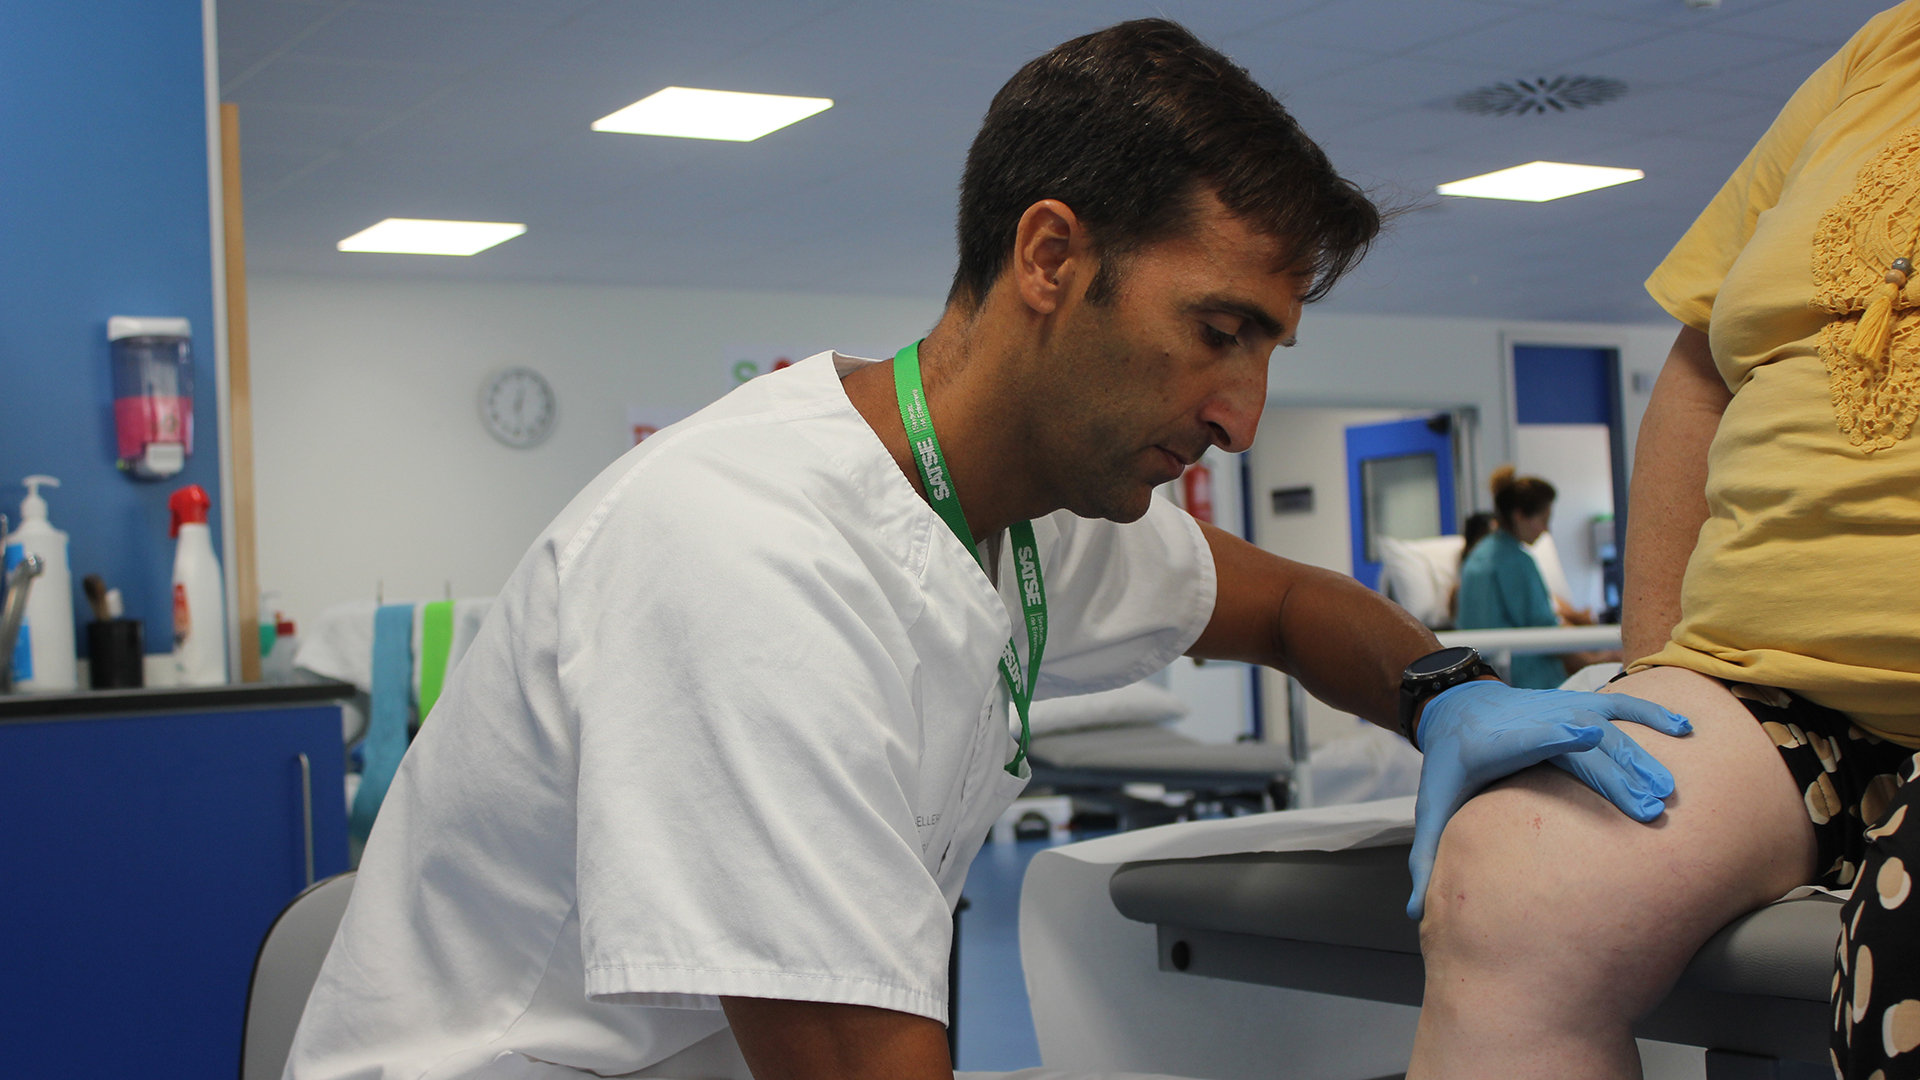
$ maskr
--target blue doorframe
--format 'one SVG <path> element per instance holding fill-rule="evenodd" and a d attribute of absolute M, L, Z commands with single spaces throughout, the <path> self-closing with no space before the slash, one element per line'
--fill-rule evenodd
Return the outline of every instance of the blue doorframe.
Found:
<path fill-rule="evenodd" d="M 1377 459 L 1429 454 L 1434 455 L 1440 503 L 1438 518 L 1444 535 L 1453 535 L 1458 529 L 1451 415 L 1442 413 L 1426 417 L 1346 428 L 1346 442 L 1353 576 L 1370 588 L 1379 589 L 1381 562 L 1367 558 L 1367 516 L 1363 478 L 1363 462 Z"/>

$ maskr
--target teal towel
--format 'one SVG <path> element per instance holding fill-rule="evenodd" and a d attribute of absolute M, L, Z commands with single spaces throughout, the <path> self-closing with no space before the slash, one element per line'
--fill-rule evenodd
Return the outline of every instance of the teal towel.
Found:
<path fill-rule="evenodd" d="M 380 607 L 375 614 L 371 672 L 370 713 L 368 732 L 364 742 L 362 778 L 350 814 L 349 828 L 351 837 L 364 844 L 406 750 L 411 691 L 413 604 L 393 604 Z"/>

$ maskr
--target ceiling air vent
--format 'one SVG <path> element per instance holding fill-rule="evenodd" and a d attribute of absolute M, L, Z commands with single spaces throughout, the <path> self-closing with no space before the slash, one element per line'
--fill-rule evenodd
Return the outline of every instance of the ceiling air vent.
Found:
<path fill-rule="evenodd" d="M 1600 105 L 1618 98 L 1627 92 L 1627 84 L 1615 79 L 1583 75 L 1514 80 L 1492 84 L 1469 91 L 1455 100 L 1455 106 L 1463 111 L 1481 115 L 1521 115 L 1563 112 Z"/>

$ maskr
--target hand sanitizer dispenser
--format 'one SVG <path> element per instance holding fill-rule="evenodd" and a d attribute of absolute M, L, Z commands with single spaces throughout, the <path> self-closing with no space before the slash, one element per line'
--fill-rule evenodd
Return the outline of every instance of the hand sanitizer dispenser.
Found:
<path fill-rule="evenodd" d="M 183 318 L 113 316 L 107 324 L 112 356 L 115 425 L 119 468 L 143 479 L 163 479 L 181 471 L 193 445 L 193 377 L 190 320 Z"/>
<path fill-rule="evenodd" d="M 41 486 L 58 488 L 59 482 L 52 477 L 37 475 L 24 478 L 28 494 L 20 505 L 20 527 L 5 539 L 5 566 L 9 572 L 29 555 L 39 556 L 44 568 L 29 590 L 24 619 L 16 639 L 13 666 L 16 690 L 28 692 L 63 692 L 78 689 L 71 578 L 68 563 L 68 536 L 50 524 L 46 500 L 39 494 Z"/>

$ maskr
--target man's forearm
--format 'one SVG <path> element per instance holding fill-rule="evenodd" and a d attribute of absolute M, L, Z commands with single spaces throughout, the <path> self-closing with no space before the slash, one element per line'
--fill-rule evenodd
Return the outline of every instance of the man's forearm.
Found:
<path fill-rule="evenodd" d="M 1705 492 L 1709 448 L 1731 396 L 1714 366 L 1705 332 L 1689 327 L 1681 331 L 1660 374 L 1640 428 L 1630 492 L 1623 597 L 1623 654 L 1629 662 L 1662 649 L 1680 618 L 1681 587 L 1687 562 L 1709 513 Z"/>
<path fill-rule="evenodd" d="M 737 1042 L 756 1080 L 954 1080 L 944 1026 L 925 1017 L 859 1005 L 723 996 L 722 1005 Z"/>
<path fill-rule="evenodd" d="M 1291 675 L 1315 698 L 1393 731 L 1398 731 L 1399 689 L 1403 671 L 1412 660 L 1441 648 L 1433 633 L 1404 609 L 1346 575 L 1316 568 L 1314 573 L 1296 583 L 1281 610 L 1275 665 Z"/>
<path fill-rule="evenodd" d="M 1288 672 L 1315 698 L 1397 731 L 1398 691 L 1402 671 L 1411 660 L 1440 648 L 1432 633 L 1400 607 L 1343 574 L 1283 559 L 1209 525 L 1204 530 L 1214 559 L 1217 578 L 1216 609 L 1208 627 L 1190 651 L 1190 655 L 1263 664 Z"/>

